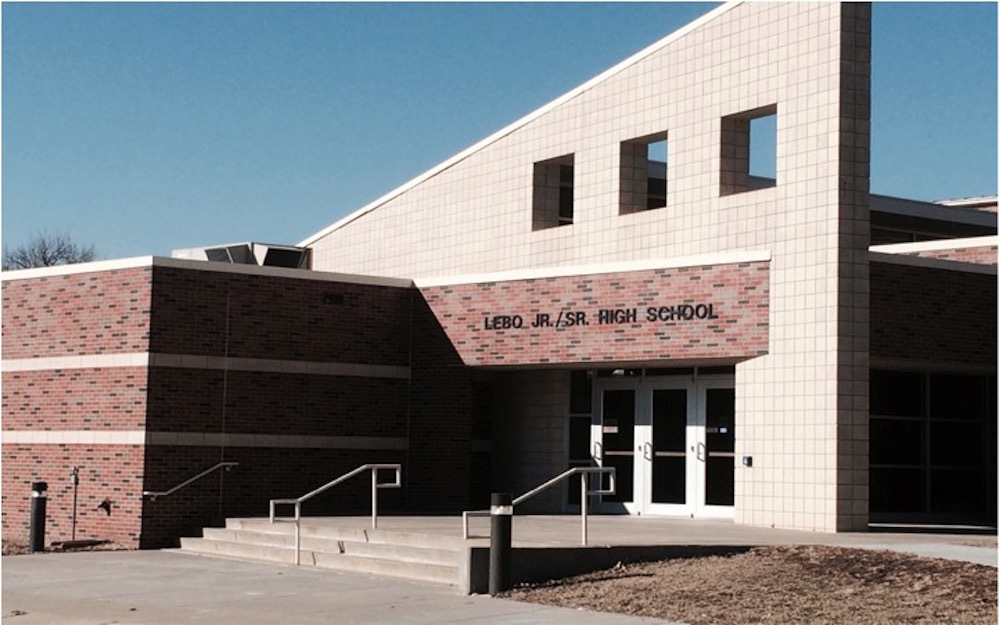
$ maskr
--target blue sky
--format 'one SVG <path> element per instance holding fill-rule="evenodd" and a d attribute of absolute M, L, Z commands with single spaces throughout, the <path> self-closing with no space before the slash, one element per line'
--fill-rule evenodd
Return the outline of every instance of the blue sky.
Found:
<path fill-rule="evenodd" d="M 432 4 L 6 3 L 2 5 L 2 240 L 12 246 L 39 232 L 68 233 L 81 243 L 94 244 L 102 258 L 168 254 L 174 248 L 249 240 L 294 244 L 712 9 L 716 5 L 675 3 Z M 922 199 L 988 195 L 997 192 L 997 4 L 874 4 L 872 144 L 872 192 Z"/>

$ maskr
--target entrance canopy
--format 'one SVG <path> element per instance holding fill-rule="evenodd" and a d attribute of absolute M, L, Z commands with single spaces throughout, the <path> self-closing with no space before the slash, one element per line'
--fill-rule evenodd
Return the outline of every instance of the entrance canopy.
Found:
<path fill-rule="evenodd" d="M 471 366 L 530 365 L 659 361 L 678 361 L 751 358 L 767 353 L 769 336 L 769 255 L 755 254 L 744 261 L 697 264 L 628 267 L 616 266 L 613 271 L 590 268 L 536 276 L 482 276 L 445 283 L 418 282 L 417 286 L 464 363 Z"/>

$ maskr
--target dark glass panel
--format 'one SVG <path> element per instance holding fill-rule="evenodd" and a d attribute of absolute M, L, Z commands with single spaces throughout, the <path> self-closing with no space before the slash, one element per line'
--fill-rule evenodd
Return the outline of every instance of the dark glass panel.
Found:
<path fill-rule="evenodd" d="M 706 482 L 705 503 L 709 505 L 734 505 L 734 456 L 721 457 L 709 455 L 706 462 Z"/>
<path fill-rule="evenodd" d="M 674 457 L 655 457 L 653 463 L 653 478 L 652 501 L 656 503 L 665 503 L 682 504 L 686 502 L 686 457 L 672 456 Z"/>
<path fill-rule="evenodd" d="M 952 375 L 931 375 L 930 380 L 930 419 L 952 419 L 979 420 L 983 418 L 987 405 L 985 401 L 985 385 L 983 377 Z"/>
<path fill-rule="evenodd" d="M 923 440 L 924 422 L 920 420 L 906 419 L 880 419 L 872 417 L 870 421 L 870 463 L 877 464 L 920 465 L 923 461 Z"/>
<path fill-rule="evenodd" d="M 687 405 L 687 391 L 683 389 L 661 389 L 653 391 L 653 446 L 655 452 L 684 452 L 686 445 Z"/>
<path fill-rule="evenodd" d="M 707 450 L 709 455 L 713 452 L 734 452 L 735 430 L 735 390 L 730 388 L 721 388 L 719 389 L 707 389 L 706 394 L 706 430 Z"/>
<path fill-rule="evenodd" d="M 930 472 L 931 487 L 931 512 L 938 514 L 966 514 L 977 515 L 985 512 L 987 505 L 984 475 L 981 470 L 973 469 L 955 469 L 945 470 L 937 469 Z"/>
<path fill-rule="evenodd" d="M 574 414 L 588 414 L 592 412 L 592 385 L 590 376 L 588 372 L 584 370 L 571 371 L 570 378 L 570 412 Z"/>
<path fill-rule="evenodd" d="M 956 466 L 980 466 L 983 461 L 983 428 L 981 423 L 971 423 L 939 421 L 930 423 L 930 457 L 931 465 Z"/>
<path fill-rule="evenodd" d="M 616 495 L 603 495 L 603 501 L 608 502 L 633 502 L 634 480 L 634 459 L 633 454 L 610 456 L 605 455 L 603 466 L 616 468 Z M 609 482 L 605 482 L 604 484 L 605 488 Z"/>
<path fill-rule="evenodd" d="M 634 446 L 635 390 L 608 390 L 603 392 L 603 466 L 615 467 L 617 480 L 617 494 L 604 496 L 602 500 L 612 502 L 633 502 L 634 468 Z"/>
<path fill-rule="evenodd" d="M 922 387 L 922 375 L 914 373 L 871 370 L 870 375 L 870 414 L 874 415 L 922 417 L 923 394 Z"/>
<path fill-rule="evenodd" d="M 569 419 L 569 457 L 570 463 L 577 462 L 587 462 L 591 459 L 590 444 L 590 431 L 591 419 L 577 417 Z"/>
<path fill-rule="evenodd" d="M 920 469 L 872 468 L 870 472 L 869 503 L 871 513 L 905 513 L 922 512 L 925 495 L 924 472 Z"/>

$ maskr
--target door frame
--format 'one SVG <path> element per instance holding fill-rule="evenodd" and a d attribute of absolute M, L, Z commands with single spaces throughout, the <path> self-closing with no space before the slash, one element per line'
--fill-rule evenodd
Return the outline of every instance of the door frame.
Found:
<path fill-rule="evenodd" d="M 603 439 L 604 429 L 603 406 L 603 392 L 610 390 L 632 390 L 635 394 L 635 407 L 633 451 L 633 497 L 628 502 L 606 502 L 599 496 L 593 504 L 595 511 L 639 515 L 684 516 L 699 518 L 734 518 L 734 506 L 707 505 L 705 501 L 706 466 L 706 398 L 708 390 L 714 388 L 735 388 L 735 375 L 727 374 L 660 376 L 647 376 L 643 374 L 639 376 L 615 378 L 595 378 L 593 385 L 593 414 L 590 430 L 591 453 L 596 464 L 602 466 L 604 458 Z M 654 390 L 682 389 L 687 391 L 687 416 L 685 449 L 686 453 L 685 504 L 656 503 L 652 502 L 652 458 L 650 454 L 653 434 L 652 419 L 652 401 Z"/>

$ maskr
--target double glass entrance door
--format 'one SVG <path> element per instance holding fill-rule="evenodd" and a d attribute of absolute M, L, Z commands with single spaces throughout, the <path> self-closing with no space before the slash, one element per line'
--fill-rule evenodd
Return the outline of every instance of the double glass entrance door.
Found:
<path fill-rule="evenodd" d="M 731 517 L 733 513 L 735 456 L 734 379 L 726 378 L 691 378 L 598 379 L 594 388 L 596 399 L 591 435 L 594 457 L 598 464 L 616 468 L 617 490 L 616 495 L 604 495 L 598 505 L 601 510 L 645 514 L 682 515 L 701 517 Z"/>

